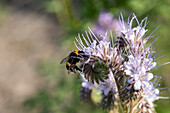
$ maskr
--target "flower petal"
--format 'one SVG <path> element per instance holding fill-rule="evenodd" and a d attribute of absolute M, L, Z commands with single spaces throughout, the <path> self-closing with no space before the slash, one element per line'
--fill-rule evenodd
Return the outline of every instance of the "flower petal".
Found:
<path fill-rule="evenodd" d="M 141 89 L 141 85 L 142 85 L 140 81 L 136 81 L 134 85 L 134 89 L 136 90 L 140 90 Z"/>

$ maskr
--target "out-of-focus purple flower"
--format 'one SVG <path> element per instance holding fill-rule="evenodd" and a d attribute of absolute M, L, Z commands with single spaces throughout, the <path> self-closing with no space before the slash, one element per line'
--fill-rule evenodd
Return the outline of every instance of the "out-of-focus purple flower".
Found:
<path fill-rule="evenodd" d="M 115 36 L 120 36 L 121 33 L 119 32 L 121 28 L 120 24 L 122 24 L 116 17 L 115 19 L 112 13 L 102 12 L 99 16 L 96 24 L 92 27 L 92 31 L 98 36 L 102 36 L 100 35 L 104 36 L 106 32 L 111 31 L 115 33 L 117 35 Z M 126 23 L 123 23 L 125 28 L 126 24 Z M 108 38 L 107 40 L 109 40 Z M 100 40 L 100 37 L 99 38 Z"/>
<path fill-rule="evenodd" d="M 110 13 L 106 13 L 104 12 L 100 14 L 98 18 L 98 24 L 104 28 L 110 28 L 110 30 L 113 23 L 113 15 Z"/>
<path fill-rule="evenodd" d="M 105 34 L 107 30 L 108 30 L 110 29 L 106 29 L 99 25 L 95 25 L 92 29 L 94 33 L 98 36 L 103 35 Z"/>

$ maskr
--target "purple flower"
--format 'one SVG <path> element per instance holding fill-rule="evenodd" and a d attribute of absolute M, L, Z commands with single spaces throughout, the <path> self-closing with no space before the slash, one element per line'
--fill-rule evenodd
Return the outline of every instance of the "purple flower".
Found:
<path fill-rule="evenodd" d="M 131 77 L 133 77 L 135 81 L 134 88 L 136 90 L 140 90 L 143 86 L 144 88 L 143 83 L 144 82 L 148 82 L 149 84 L 149 81 L 153 78 L 153 74 L 149 72 L 150 70 L 151 69 L 155 67 L 156 65 L 156 63 L 154 62 L 150 62 L 153 61 L 150 57 L 150 59 L 144 58 L 141 56 L 133 56 L 131 55 L 128 57 L 129 59 L 130 60 L 124 63 L 125 69 L 125 73 Z"/>
<path fill-rule="evenodd" d="M 119 31 L 123 28 L 119 27 L 121 26 L 119 25 L 123 23 L 119 23 L 121 22 L 116 18 L 115 19 L 112 13 L 102 12 L 99 16 L 97 22 L 92 28 L 92 30 L 94 33 L 95 34 L 100 37 L 98 38 L 101 39 L 100 35 L 101 37 L 101 35 L 104 36 L 106 32 L 111 31 L 118 36 L 120 36 L 121 33 Z M 126 27 L 126 23 L 124 23 L 124 24 Z M 106 40 L 109 41 L 109 39 Z"/>

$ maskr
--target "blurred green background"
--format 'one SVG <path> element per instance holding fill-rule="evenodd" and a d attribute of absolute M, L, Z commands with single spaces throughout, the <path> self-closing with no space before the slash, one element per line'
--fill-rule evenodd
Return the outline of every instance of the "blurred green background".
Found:
<path fill-rule="evenodd" d="M 145 1 L 141 0 L 1 0 L 0 3 L 0 67 L 1 70 L 0 75 L 0 112 L 3 113 L 74 113 L 106 113 L 106 111 L 102 111 L 98 106 L 93 106 L 82 103 L 79 98 L 79 89 L 81 85 L 80 81 L 73 76 L 72 74 L 68 75 L 64 65 L 59 64 L 61 60 L 68 55 L 70 51 L 75 49 L 73 42 L 74 38 L 78 33 L 82 33 L 95 23 L 100 12 L 104 11 L 113 13 L 114 17 L 117 18 L 122 12 L 126 21 L 128 16 L 134 12 L 140 21 L 147 16 L 149 17 L 149 23 L 147 28 L 151 34 L 160 24 L 160 26 L 154 33 L 158 38 L 153 48 L 158 52 L 157 57 L 164 55 L 164 57 L 157 60 L 158 65 L 170 61 L 170 34 L 169 30 L 170 22 L 170 0 L 149 0 Z M 165 96 L 170 96 L 170 65 L 165 65 L 154 70 L 155 75 L 162 76 L 161 83 L 161 87 L 165 87 L 167 88 L 165 92 L 160 95 Z M 165 100 L 160 100 L 156 101 L 157 106 L 155 110 L 159 113 L 170 113 L 170 99 Z M 149 40 L 153 41 L 154 39 Z"/>

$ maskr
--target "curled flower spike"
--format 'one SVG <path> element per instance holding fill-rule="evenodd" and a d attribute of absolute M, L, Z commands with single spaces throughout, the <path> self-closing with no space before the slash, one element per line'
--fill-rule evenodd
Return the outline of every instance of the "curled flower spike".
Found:
<path fill-rule="evenodd" d="M 100 105 L 102 109 L 111 110 L 114 106 L 116 99 L 115 94 L 117 93 L 113 90 L 110 90 L 106 96 L 103 92 L 102 94 L 102 98 L 101 103 Z"/>
<path fill-rule="evenodd" d="M 156 66 L 156 64 L 154 56 L 155 52 L 151 49 L 151 45 L 147 46 L 148 40 L 153 36 L 146 36 L 147 31 L 146 26 L 148 24 L 146 16 L 140 23 L 134 13 L 130 19 L 130 16 L 128 22 L 124 21 L 122 13 L 117 24 L 117 32 L 119 32 L 119 36 L 116 36 L 117 40 L 114 45 L 112 35 L 108 35 L 106 31 L 105 35 L 101 34 L 100 39 L 95 35 L 89 27 L 89 31 L 85 31 L 85 34 L 79 35 L 75 39 L 74 43 L 78 50 L 74 50 L 70 55 L 66 63 L 67 70 L 76 73 L 80 73 L 82 80 L 82 86 L 80 92 L 80 96 L 82 100 L 92 102 L 91 98 L 92 92 L 94 88 L 101 92 L 102 96 L 100 106 L 104 109 L 108 110 L 115 109 L 118 111 L 122 110 L 127 113 L 155 113 L 153 101 L 163 98 L 158 95 L 160 95 L 159 91 L 156 87 L 159 83 L 160 77 L 153 75 L 152 71 Z M 101 25 L 109 27 L 108 25 L 112 24 L 112 16 L 105 15 L 109 17 L 103 18 L 99 18 Z M 137 22 L 137 26 L 133 27 L 133 22 Z M 107 39 L 111 39 L 110 41 Z"/>
<path fill-rule="evenodd" d="M 92 89 L 87 88 L 83 87 L 81 87 L 80 90 L 80 97 L 81 101 L 91 103 L 92 105 L 93 102 L 91 97 Z"/>

